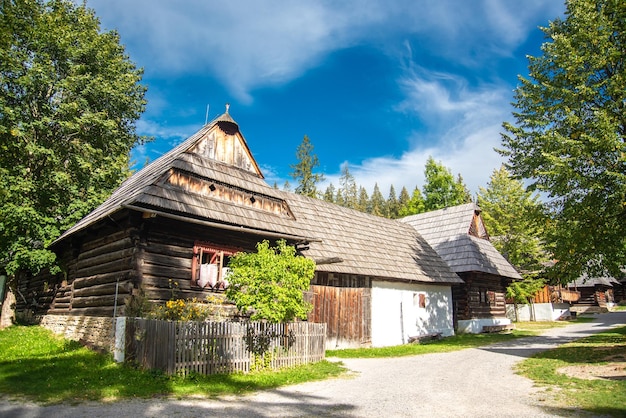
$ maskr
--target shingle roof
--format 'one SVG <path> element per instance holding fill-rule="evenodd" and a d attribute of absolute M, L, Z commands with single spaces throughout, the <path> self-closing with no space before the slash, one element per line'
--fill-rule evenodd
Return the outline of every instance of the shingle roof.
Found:
<path fill-rule="evenodd" d="M 410 216 L 401 219 L 401 221 L 413 226 L 448 264 L 452 270 L 458 273 L 475 271 L 487 273 L 515 279 L 521 279 L 520 275 L 514 268 L 493 246 L 487 237 L 481 238 L 469 234 L 476 215 L 481 225 L 480 210 L 474 203 L 470 203 Z"/>
<path fill-rule="evenodd" d="M 568 283 L 568 286 L 585 287 L 594 287 L 597 285 L 602 285 L 606 286 L 611 287 L 616 284 L 619 285 L 620 281 L 612 277 L 595 277 L 591 278 L 586 275 L 584 275 L 572 282 Z"/>
<path fill-rule="evenodd" d="M 322 259 L 330 257 L 339 257 L 344 261 L 334 264 L 318 265 L 316 270 L 341 273 L 367 275 L 400 280 L 439 283 L 462 283 L 461 279 L 456 275 L 427 243 L 414 228 L 400 222 L 367 214 L 323 201 L 291 193 L 284 193 L 298 223 L 308 234 L 320 238 L 322 242 L 312 242 L 306 256 L 315 259 Z"/>
<path fill-rule="evenodd" d="M 226 114 L 217 118 L 188 139 L 126 180 L 105 202 L 63 234 L 55 244 L 124 208 L 153 211 L 161 215 L 204 221 L 227 227 L 240 227 L 259 234 L 279 234 L 287 238 L 311 241 L 305 255 L 316 260 L 341 259 L 339 263 L 319 264 L 316 270 L 378 277 L 395 280 L 453 284 L 463 282 L 412 227 L 403 223 L 366 214 L 319 200 L 277 190 L 267 185 L 259 172 L 241 169 L 198 154 L 193 151 L 195 145 L 220 123 L 237 124 Z M 197 181 L 206 185 L 221 184 L 246 196 L 255 196 L 284 206 L 285 211 L 274 212 L 250 205 L 238 204 L 232 200 L 215 198 L 209 193 L 201 193 L 197 189 L 187 188 L 168 180 L 178 172 L 186 183 Z"/>

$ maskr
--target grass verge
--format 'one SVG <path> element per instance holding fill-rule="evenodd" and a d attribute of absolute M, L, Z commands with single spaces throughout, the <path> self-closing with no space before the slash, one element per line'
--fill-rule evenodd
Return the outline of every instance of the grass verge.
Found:
<path fill-rule="evenodd" d="M 572 323 L 592 321 L 593 318 L 580 317 L 571 321 L 564 321 L 556 322 L 552 321 L 524 322 L 516 323 L 516 329 L 509 333 L 477 334 L 460 334 L 442 339 L 425 342 L 418 344 L 407 344 L 389 347 L 371 348 L 364 348 L 333 350 L 326 350 L 326 357 L 349 358 L 368 358 L 395 357 L 456 351 L 468 348 L 473 348 L 510 340 L 539 334 L 544 330 L 558 326 L 565 326 Z"/>
<path fill-rule="evenodd" d="M 623 376 L 599 378 L 591 380 L 578 377 L 571 377 L 559 371 L 566 366 L 572 369 L 606 365 L 610 362 L 626 362 L 626 326 L 575 341 L 552 350 L 540 353 L 520 363 L 517 368 L 518 372 L 546 388 L 547 399 L 546 403 L 552 405 L 556 408 L 563 408 L 569 410 L 584 410 L 595 416 L 602 415 L 626 417 L 626 380 Z"/>
<path fill-rule="evenodd" d="M 212 396 L 244 393 L 337 376 L 346 371 L 340 363 L 323 362 L 286 369 L 275 372 L 259 372 L 243 374 L 218 375 L 169 376 L 162 373 L 138 370 L 128 366 L 115 363 L 110 355 L 100 354 L 83 347 L 79 343 L 59 338 L 43 328 L 35 326 L 14 326 L 0 331 L 0 393 L 45 404 L 62 402 L 109 401 L 135 397 L 146 398 L 157 396 L 185 397 L 190 396 Z"/>

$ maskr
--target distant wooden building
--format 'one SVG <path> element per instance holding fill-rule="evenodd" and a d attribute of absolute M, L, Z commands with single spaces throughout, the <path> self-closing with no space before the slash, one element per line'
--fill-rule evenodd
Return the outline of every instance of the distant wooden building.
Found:
<path fill-rule="evenodd" d="M 580 292 L 580 298 L 575 302 L 574 307 L 581 308 L 597 307 L 604 308 L 611 307 L 618 301 L 622 291 L 622 285 L 619 281 L 612 277 L 589 277 L 585 275 L 572 282 L 568 283 L 566 288 Z"/>
<path fill-rule="evenodd" d="M 451 286 L 463 282 L 416 231 L 408 224 L 373 216 L 318 200 L 268 187 L 239 127 L 227 110 L 182 143 L 129 178 L 101 205 L 58 238 L 51 246 L 62 262 L 64 274 L 55 276 L 44 273 L 20 282 L 17 310 L 33 310 L 37 315 L 96 316 L 122 316 L 129 298 L 143 294 L 153 303 L 162 303 L 173 298 L 203 298 L 208 293 L 225 287 L 230 256 L 239 251 L 254 251 L 257 241 L 284 239 L 318 264 L 309 296 L 315 305 L 309 320 L 328 323 L 328 347 L 400 344 L 413 336 L 438 332 L 448 336 L 453 333 Z"/>
<path fill-rule="evenodd" d="M 506 287 L 514 280 L 520 280 L 521 276 L 515 269 L 492 245 L 480 214 L 481 210 L 474 203 L 470 203 L 406 217 L 402 221 L 413 226 L 437 252 L 454 272 L 462 278 L 464 283 L 453 287 L 453 294 L 455 325 L 458 331 L 475 333 L 482 332 L 484 326 L 509 325 L 510 321 L 506 316 L 506 305 L 505 301 Z"/>

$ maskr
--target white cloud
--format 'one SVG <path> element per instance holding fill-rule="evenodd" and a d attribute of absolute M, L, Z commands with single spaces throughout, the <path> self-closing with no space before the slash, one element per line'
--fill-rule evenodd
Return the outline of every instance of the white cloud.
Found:
<path fill-rule="evenodd" d="M 154 141 L 141 145 L 135 146 L 131 152 L 131 164 L 141 167 L 148 161 L 153 161 L 182 142 L 189 137 L 190 133 L 197 131 L 201 126 L 182 125 L 184 126 L 172 126 L 164 125 L 156 121 L 148 119 L 145 116 L 138 120 L 136 126 L 137 132 L 154 139 Z M 157 149 L 165 150 L 160 152 L 156 151 Z"/>
<path fill-rule="evenodd" d="M 355 27 L 367 27 L 369 22 L 381 19 L 376 7 L 338 8 L 327 4 L 315 2 L 290 2 L 280 1 L 250 2 L 231 1 L 225 2 L 187 1 L 183 3 L 149 0 L 135 0 L 131 2 L 119 0 L 91 0 L 88 4 L 97 9 L 105 27 L 118 29 L 132 53 L 143 65 L 161 73 L 172 74 L 201 74 L 209 72 L 225 85 L 241 100 L 250 100 L 249 91 L 256 87 L 284 83 L 298 76 L 307 69 L 317 64 L 327 53 L 350 45 L 358 36 Z"/>
<path fill-rule="evenodd" d="M 287 83 L 321 62 L 331 52 L 357 44 L 383 45 L 391 40 L 385 48 L 393 48 L 394 40 L 412 33 L 422 34 L 424 40 L 422 47 L 437 51 L 441 56 L 467 63 L 484 56 L 480 50 L 506 49 L 524 39 L 528 30 L 527 21 L 540 10 L 553 6 L 557 14 L 562 8 L 561 2 L 525 1 L 522 8 L 518 3 L 489 0 L 468 2 L 455 0 L 392 1 L 388 0 L 296 2 L 276 0 L 268 1 L 222 1 L 188 0 L 182 3 L 164 0 L 88 0 L 88 6 L 95 8 L 105 28 L 118 30 L 135 60 L 149 71 L 170 76 L 211 74 L 227 87 L 233 95 L 243 101 L 252 101 L 251 91 L 256 88 Z"/>
<path fill-rule="evenodd" d="M 401 111 L 411 113 L 424 122 L 427 134 L 416 134 L 408 140 L 413 146 L 399 158 L 385 157 L 371 158 L 361 162 L 350 162 L 350 170 L 357 182 L 371 192 L 376 182 L 385 196 L 392 184 L 398 194 L 404 186 L 410 193 L 416 186 L 421 189 L 424 183 L 424 168 L 429 155 L 452 170 L 454 175 L 460 174 L 471 192 L 475 194 L 480 186 L 485 187 L 492 172 L 502 164 L 505 160 L 493 150 L 500 145 L 501 123 L 510 117 L 510 92 L 507 86 L 491 85 L 471 88 L 463 79 L 458 76 L 420 69 L 409 73 L 400 82 L 406 90 L 406 99 L 397 107 Z M 338 172 L 327 176 L 323 189 L 331 182 L 337 187 L 339 176 Z"/>

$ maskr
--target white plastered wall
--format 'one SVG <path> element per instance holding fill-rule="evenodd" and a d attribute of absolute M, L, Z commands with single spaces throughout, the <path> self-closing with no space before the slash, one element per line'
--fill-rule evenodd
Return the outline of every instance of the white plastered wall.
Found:
<path fill-rule="evenodd" d="M 371 311 L 372 319 L 372 346 L 377 347 L 397 345 L 407 343 L 410 337 L 436 333 L 440 333 L 444 336 L 454 335 L 451 290 L 450 286 L 415 283 L 405 283 L 378 281 L 372 281 Z M 419 306 L 420 294 L 424 294 L 425 307 Z"/>
<path fill-rule="evenodd" d="M 517 318 L 520 322 L 529 321 L 534 317 L 534 321 L 556 321 L 571 315 L 568 303 L 536 303 L 532 305 L 526 304 L 517 304 Z M 514 304 L 506 304 L 507 317 L 513 321 L 516 321 L 515 308 Z"/>
<path fill-rule="evenodd" d="M 479 318 L 468 320 L 458 320 L 457 331 L 459 333 L 471 333 L 475 334 L 483 332 L 483 326 L 511 325 L 511 320 L 508 318 L 496 317 L 498 318 Z"/>

